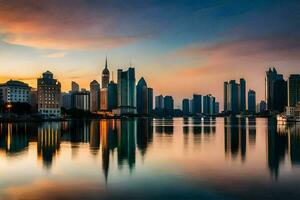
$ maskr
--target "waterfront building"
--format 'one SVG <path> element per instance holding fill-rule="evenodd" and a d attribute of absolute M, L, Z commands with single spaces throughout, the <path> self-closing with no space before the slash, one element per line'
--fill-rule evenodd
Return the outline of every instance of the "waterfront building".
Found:
<path fill-rule="evenodd" d="M 174 101 L 172 96 L 165 96 L 164 99 L 164 110 L 166 115 L 173 115 L 174 113 Z"/>
<path fill-rule="evenodd" d="M 239 92 L 238 98 L 239 96 L 239 111 L 243 113 L 244 112 L 246 111 L 246 82 L 242 77 L 240 80 L 239 88 L 238 92 Z"/>
<path fill-rule="evenodd" d="M 202 95 L 197 94 L 193 94 L 192 103 L 192 114 L 194 115 L 198 115 L 202 113 Z"/>
<path fill-rule="evenodd" d="M 62 107 L 66 109 L 70 109 L 71 107 L 71 98 L 72 94 L 70 93 L 65 93 L 65 92 L 61 94 L 61 99 L 62 97 L 61 103 L 62 101 Z"/>
<path fill-rule="evenodd" d="M 136 87 L 136 97 L 137 109 L 137 113 L 141 115 L 147 115 L 149 110 L 148 103 L 148 91 L 147 84 L 143 77 L 138 81 L 138 83 Z"/>
<path fill-rule="evenodd" d="M 151 88 L 147 88 L 148 98 L 148 114 L 151 114 L 149 115 L 153 114 L 153 89 Z"/>
<path fill-rule="evenodd" d="M 163 95 L 158 95 L 160 96 L 156 96 L 155 99 L 155 108 L 156 110 L 160 110 L 164 109 L 164 99 Z"/>
<path fill-rule="evenodd" d="M 255 91 L 250 89 L 248 92 L 248 112 L 254 114 L 256 113 L 256 95 Z"/>
<path fill-rule="evenodd" d="M 281 79 L 280 80 L 276 80 L 273 85 L 273 94 L 272 96 L 273 100 L 272 107 L 272 111 L 279 112 L 283 112 L 285 108 L 287 105 L 287 83 L 285 80 Z"/>
<path fill-rule="evenodd" d="M 91 112 L 95 112 L 99 111 L 100 107 L 100 84 L 95 80 L 93 80 L 90 84 L 90 110 Z"/>
<path fill-rule="evenodd" d="M 289 76 L 288 83 L 288 106 L 290 107 L 294 107 L 300 100 L 300 75 L 298 74 L 292 74 Z"/>
<path fill-rule="evenodd" d="M 14 103 L 18 102 L 23 103 L 30 103 L 30 96 L 29 91 L 30 93 L 30 89 L 29 85 L 23 82 L 15 80 L 10 80 L 3 84 L 0 84 L 0 97 L 3 103 Z"/>
<path fill-rule="evenodd" d="M 220 110 L 219 112 L 219 102 L 215 102 L 215 114 L 219 114 Z"/>
<path fill-rule="evenodd" d="M 108 104 L 108 110 L 111 111 L 112 111 L 112 110 L 117 108 L 118 104 L 117 102 L 118 98 L 117 92 L 118 88 L 117 84 L 112 81 L 108 84 L 108 100 L 107 98 Z"/>
<path fill-rule="evenodd" d="M 107 88 L 109 83 L 110 77 L 110 73 L 108 69 L 107 59 L 106 57 L 105 66 L 105 67 L 102 72 L 102 88 Z"/>
<path fill-rule="evenodd" d="M 29 103 L 31 106 L 31 110 L 34 112 L 38 111 L 37 110 L 37 89 L 35 88 L 30 88 L 29 95 Z"/>
<path fill-rule="evenodd" d="M 73 92 L 71 96 L 71 100 L 72 108 L 81 110 L 88 111 L 90 110 L 90 92 L 84 89 L 80 90 L 82 91 L 77 92 Z"/>
<path fill-rule="evenodd" d="M 189 99 L 183 99 L 182 102 L 182 111 L 184 116 L 188 116 L 190 114 L 189 107 Z"/>
<path fill-rule="evenodd" d="M 224 112 L 227 113 L 237 114 L 245 111 L 246 103 L 246 96 L 245 92 L 246 88 L 246 82 L 245 80 L 241 78 L 240 81 L 240 83 L 236 83 L 236 81 L 234 80 L 229 81 L 231 82 L 224 82 Z"/>
<path fill-rule="evenodd" d="M 266 73 L 265 82 L 265 100 L 267 104 L 267 109 L 271 111 L 275 110 L 274 109 L 274 94 L 278 93 L 274 91 L 277 91 L 275 90 L 274 89 L 274 85 L 275 81 L 279 80 L 283 80 L 283 76 L 282 74 L 278 74 L 275 68 L 271 69 L 270 67 L 269 69 Z"/>
<path fill-rule="evenodd" d="M 266 111 L 267 109 L 267 103 L 266 102 L 262 100 L 259 104 L 259 112 L 261 113 Z"/>
<path fill-rule="evenodd" d="M 71 83 L 71 92 L 79 92 L 80 89 L 79 84 L 73 81 Z"/>
<path fill-rule="evenodd" d="M 37 102 L 38 106 L 38 112 L 42 114 L 43 115 L 60 116 L 61 112 L 60 105 L 61 107 L 61 85 L 57 80 L 53 78 L 53 74 L 49 71 L 47 71 L 42 74 L 42 77 L 37 79 L 37 94 L 38 98 Z"/>
<path fill-rule="evenodd" d="M 118 109 L 115 114 L 119 115 L 126 114 L 136 114 L 136 96 L 135 77 L 135 69 L 131 67 L 126 71 L 124 71 L 121 69 L 118 70 Z"/>
<path fill-rule="evenodd" d="M 103 111 L 108 111 L 108 88 L 101 88 L 100 93 L 100 110 Z"/>
<path fill-rule="evenodd" d="M 210 93 L 209 95 L 203 96 L 203 114 L 208 115 L 214 115 L 215 113 L 215 97 L 213 97 Z"/>

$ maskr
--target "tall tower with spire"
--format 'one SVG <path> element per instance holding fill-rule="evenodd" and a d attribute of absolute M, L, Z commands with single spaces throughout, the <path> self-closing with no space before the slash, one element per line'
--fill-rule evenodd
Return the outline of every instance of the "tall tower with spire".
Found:
<path fill-rule="evenodd" d="M 107 61 L 107 57 L 106 56 L 105 67 L 102 72 L 102 88 L 107 88 L 109 83 L 110 75 L 110 73 L 108 69 Z"/>

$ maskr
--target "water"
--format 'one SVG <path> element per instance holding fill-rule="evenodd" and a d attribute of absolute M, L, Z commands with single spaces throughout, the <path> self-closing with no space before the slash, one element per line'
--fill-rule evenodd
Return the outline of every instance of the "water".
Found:
<path fill-rule="evenodd" d="M 199 119 L 189 119 L 176 118 L 161 120 L 141 119 L 86 121 L 55 122 L 39 123 L 6 123 L 0 124 L 0 199 L 300 199 L 300 125 L 279 126 L 272 120 L 257 118 L 250 119 L 236 118 L 227 119 L 221 118 L 203 120 Z"/>

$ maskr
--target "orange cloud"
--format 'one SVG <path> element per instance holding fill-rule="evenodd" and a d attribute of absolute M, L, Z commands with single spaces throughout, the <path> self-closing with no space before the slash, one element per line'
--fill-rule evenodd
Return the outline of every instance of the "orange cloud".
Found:
<path fill-rule="evenodd" d="M 36 1 L 30 0 L 24 1 L 16 0 L 6 1 L 0 0 L 0 33 L 4 34 L 4 41 L 8 43 L 33 47 L 37 48 L 60 49 L 106 49 L 113 48 L 135 42 L 145 38 L 143 35 L 121 34 L 116 33 L 116 19 L 101 12 L 103 10 L 96 11 L 86 6 L 83 0 L 66 1 L 62 2 L 58 1 L 48 1 L 44 0 Z"/>

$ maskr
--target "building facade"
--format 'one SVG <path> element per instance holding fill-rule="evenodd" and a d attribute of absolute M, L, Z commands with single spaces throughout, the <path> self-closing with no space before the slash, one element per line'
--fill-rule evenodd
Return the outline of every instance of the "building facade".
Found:
<path fill-rule="evenodd" d="M 117 109 L 118 105 L 118 95 L 117 91 L 118 93 L 118 88 L 117 84 L 112 81 L 111 81 L 108 86 L 108 110 L 111 111 L 114 109 Z"/>
<path fill-rule="evenodd" d="M 182 111 L 184 116 L 188 116 L 190 114 L 189 105 L 189 99 L 183 99 L 182 102 Z"/>
<path fill-rule="evenodd" d="M 0 84 L 0 97 L 3 103 L 14 103 L 18 102 L 23 103 L 30 103 L 30 89 L 29 85 L 23 82 L 14 80 L 10 80 L 3 84 Z"/>
<path fill-rule="evenodd" d="M 192 103 L 192 114 L 194 115 L 198 115 L 202 113 L 202 95 L 197 94 L 193 94 Z"/>
<path fill-rule="evenodd" d="M 256 112 L 256 94 L 254 90 L 249 90 L 248 93 L 248 112 L 252 114 L 255 114 Z"/>
<path fill-rule="evenodd" d="M 289 76 L 288 83 L 288 106 L 290 107 L 294 107 L 300 100 L 300 75 L 298 74 L 292 74 Z"/>
<path fill-rule="evenodd" d="M 93 80 L 90 84 L 90 110 L 91 112 L 95 112 L 99 111 L 100 107 L 100 84 L 95 80 Z"/>
<path fill-rule="evenodd" d="M 226 113 L 237 114 L 245 111 L 246 103 L 246 97 L 245 93 L 246 87 L 246 82 L 245 80 L 241 78 L 240 81 L 240 83 L 238 83 L 234 80 L 232 80 L 228 82 L 224 82 L 224 112 Z"/>
<path fill-rule="evenodd" d="M 73 92 L 71 96 L 71 100 L 72 108 L 80 110 L 89 111 L 90 109 L 90 92 L 83 89 L 81 91 L 77 92 Z"/>
<path fill-rule="evenodd" d="M 283 76 L 282 74 L 278 74 L 275 68 L 271 69 L 270 67 L 269 69 L 266 73 L 265 82 L 265 100 L 267 104 L 267 109 L 271 111 L 274 110 L 274 85 L 275 81 L 279 80 L 283 80 Z"/>
<path fill-rule="evenodd" d="M 138 81 L 138 83 L 136 87 L 136 97 L 137 113 L 141 115 L 148 115 L 149 108 L 148 105 L 148 91 L 147 84 L 143 77 Z"/>
<path fill-rule="evenodd" d="M 135 73 L 135 69 L 131 67 L 126 71 L 124 71 L 121 69 L 118 70 L 118 109 L 116 112 L 117 115 L 128 114 L 136 114 L 136 98 Z"/>
<path fill-rule="evenodd" d="M 37 79 L 37 90 L 38 102 L 37 100 L 38 108 L 38 112 L 42 114 L 42 115 L 55 116 L 60 116 L 61 112 L 61 107 L 60 109 L 61 103 L 61 86 L 59 82 L 55 79 L 54 80 L 53 75 L 51 72 L 47 71 L 46 72 L 42 74 L 42 77 Z"/>
<path fill-rule="evenodd" d="M 156 96 L 155 99 L 155 108 L 156 110 L 160 110 L 164 109 L 164 99 L 163 95 L 158 95 L 160 96 Z"/>
<path fill-rule="evenodd" d="M 148 114 L 151 114 L 149 115 L 153 114 L 153 89 L 151 88 L 147 88 L 148 98 Z"/>
<path fill-rule="evenodd" d="M 164 110 L 166 115 L 173 115 L 174 113 L 174 101 L 172 96 L 165 96 L 164 99 Z"/>

